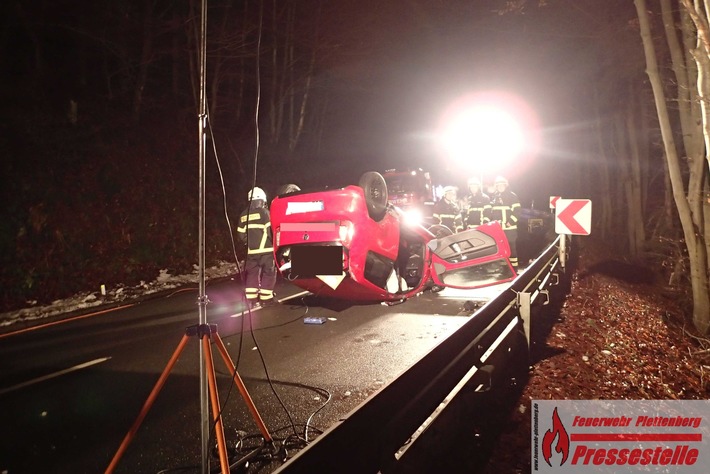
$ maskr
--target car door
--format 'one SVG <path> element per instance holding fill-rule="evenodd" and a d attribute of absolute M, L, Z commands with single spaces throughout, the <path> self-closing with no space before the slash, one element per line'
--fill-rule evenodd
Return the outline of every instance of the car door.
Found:
<path fill-rule="evenodd" d="M 499 223 L 495 222 L 441 238 L 430 240 L 427 245 L 430 262 L 430 275 L 434 285 L 441 287 L 449 287 L 463 289 L 470 289 L 488 286 L 513 280 L 517 275 L 509 261 L 510 253 L 510 247 L 504 232 Z"/>

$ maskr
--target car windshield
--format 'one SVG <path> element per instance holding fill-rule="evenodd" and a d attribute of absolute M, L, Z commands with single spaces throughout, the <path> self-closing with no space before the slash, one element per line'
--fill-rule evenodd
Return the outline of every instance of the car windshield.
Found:
<path fill-rule="evenodd" d="M 463 261 L 495 255 L 498 251 L 498 247 L 494 238 L 482 232 L 475 230 L 468 231 L 444 237 L 430 243 L 430 245 L 435 253 L 441 258 L 452 263 L 458 263 Z"/>
<path fill-rule="evenodd" d="M 510 279 L 515 276 L 513 272 L 505 259 L 498 259 L 496 260 L 446 271 L 439 276 L 445 285 L 460 288 L 473 288 L 481 286 L 486 286 Z"/>

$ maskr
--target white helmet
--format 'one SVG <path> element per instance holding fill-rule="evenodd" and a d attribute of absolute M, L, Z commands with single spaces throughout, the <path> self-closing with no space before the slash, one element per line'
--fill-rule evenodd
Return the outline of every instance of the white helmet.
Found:
<path fill-rule="evenodd" d="M 494 183 L 495 185 L 502 184 L 508 186 L 509 184 L 508 180 L 502 176 L 497 176 Z"/>
<path fill-rule="evenodd" d="M 254 187 L 253 189 L 249 191 L 247 198 L 249 201 L 256 200 L 261 200 L 266 201 L 267 197 L 266 198 L 266 194 L 261 188 L 257 187 Z"/>

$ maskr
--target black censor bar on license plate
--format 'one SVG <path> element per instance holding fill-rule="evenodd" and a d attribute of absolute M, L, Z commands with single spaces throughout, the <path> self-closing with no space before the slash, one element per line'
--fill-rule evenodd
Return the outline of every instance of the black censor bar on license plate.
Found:
<path fill-rule="evenodd" d="M 301 277 L 313 277 L 317 275 L 341 275 L 343 267 L 343 246 L 318 246 L 302 245 L 300 246 L 293 246 L 290 253 L 291 263 L 291 272 Z"/>

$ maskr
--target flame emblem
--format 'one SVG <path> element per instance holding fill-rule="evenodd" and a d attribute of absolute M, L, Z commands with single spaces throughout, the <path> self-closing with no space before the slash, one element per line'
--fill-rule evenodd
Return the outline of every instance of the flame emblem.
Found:
<path fill-rule="evenodd" d="M 552 417 L 552 429 L 545 432 L 542 443 L 542 450 L 543 456 L 548 465 L 552 467 L 550 461 L 552 454 L 552 445 L 557 437 L 557 441 L 555 447 L 555 452 L 562 454 L 562 459 L 560 463 L 560 467 L 564 464 L 568 457 L 569 453 L 570 441 L 569 436 L 562 423 L 558 414 L 557 408 L 555 406 Z"/>

